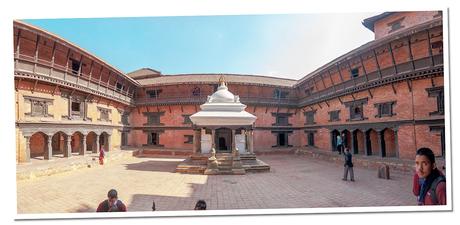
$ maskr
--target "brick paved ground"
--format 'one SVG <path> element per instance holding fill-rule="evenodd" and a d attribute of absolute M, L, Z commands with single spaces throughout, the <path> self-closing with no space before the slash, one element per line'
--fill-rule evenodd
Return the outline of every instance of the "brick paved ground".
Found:
<path fill-rule="evenodd" d="M 18 204 L 17 213 L 94 212 L 98 203 L 106 197 L 107 191 L 111 188 L 116 188 L 119 192 L 119 198 L 127 204 L 129 211 L 150 211 L 152 199 L 156 202 L 157 210 L 191 210 L 198 199 L 204 199 L 208 204 L 208 209 L 248 209 L 328 207 L 364 206 L 384 206 L 415 205 L 415 198 L 411 192 L 411 176 L 406 174 L 392 174 L 392 180 L 377 179 L 375 170 L 355 168 L 356 183 L 341 181 L 343 169 L 341 165 L 311 159 L 304 156 L 286 155 L 267 155 L 258 158 L 271 165 L 272 171 L 268 173 L 250 173 L 246 175 L 229 175 L 215 176 L 180 174 L 173 172 L 180 159 L 152 158 L 130 158 L 100 167 L 90 168 L 17 182 Z"/>

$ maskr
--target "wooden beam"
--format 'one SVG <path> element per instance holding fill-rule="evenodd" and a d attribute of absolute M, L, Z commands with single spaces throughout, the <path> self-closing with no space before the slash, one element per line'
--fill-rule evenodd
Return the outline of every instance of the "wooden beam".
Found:
<path fill-rule="evenodd" d="M 343 102 L 339 96 L 338 98 L 341 104 L 343 104 Z"/>
<path fill-rule="evenodd" d="M 373 93 L 372 95 L 371 89 L 367 89 L 369 94 L 372 100 L 373 97 Z"/>
<path fill-rule="evenodd" d="M 22 82 L 22 77 L 21 79 L 20 77 L 16 83 L 15 89 L 17 92 L 19 87 L 21 80 Z"/>
<path fill-rule="evenodd" d="M 32 95 L 35 91 L 36 87 L 38 83 L 38 80 L 35 80 L 35 81 L 32 91 L 31 89 Z"/>
<path fill-rule="evenodd" d="M 412 92 L 412 82 L 410 80 L 406 80 L 406 81 L 408 88 L 409 92 Z"/>
<path fill-rule="evenodd" d="M 254 105 L 253 113 L 255 113 L 256 109 L 256 105 Z"/>
<path fill-rule="evenodd" d="M 16 57 L 19 58 L 20 52 L 20 38 L 22 29 L 18 29 L 18 33 L 17 40 L 15 48 L 16 50 Z"/>
<path fill-rule="evenodd" d="M 58 42 L 54 41 L 53 43 L 52 54 L 51 63 L 50 74 L 49 74 L 51 77 L 54 69 L 55 58 L 56 44 Z"/>
<path fill-rule="evenodd" d="M 393 54 L 391 42 L 389 42 L 388 47 L 389 52 L 390 52 L 393 65 L 395 72 L 395 74 L 398 74 L 398 72 L 395 60 L 394 54 Z"/>
<path fill-rule="evenodd" d="M 341 71 L 339 64 L 340 63 L 336 63 L 337 69 L 342 83 L 344 80 L 342 76 Z"/>
<path fill-rule="evenodd" d="M 265 115 L 268 111 L 268 106 L 266 106 Z"/>
<path fill-rule="evenodd" d="M 140 114 L 140 107 L 137 107 L 138 114 Z"/>
<path fill-rule="evenodd" d="M 351 94 L 351 95 L 353 99 L 354 102 L 356 99 L 354 96 L 354 94 Z"/>
<path fill-rule="evenodd" d="M 416 70 L 415 69 L 415 66 L 413 58 L 412 50 L 411 45 L 411 39 L 410 35 L 407 39 L 408 43 L 408 47 L 410 59 L 412 67 L 412 71 Z"/>
<path fill-rule="evenodd" d="M 351 70 L 350 60 L 347 60 L 347 64 L 349 71 L 350 75 L 350 79 L 354 80 L 353 81 L 354 87 L 356 87 L 356 82 L 354 77 L 352 77 L 351 72 L 352 68 Z"/>
<path fill-rule="evenodd" d="M 184 112 L 183 107 L 183 105 L 181 105 L 181 112 L 183 113 Z"/>
<path fill-rule="evenodd" d="M 330 80 L 332 84 L 333 90 L 334 88 L 334 94 L 336 91 L 336 87 L 334 82 L 332 78 L 332 74 L 331 74 L 329 69 L 327 69 L 327 72 L 329 76 Z"/>
<path fill-rule="evenodd" d="M 394 86 L 394 83 L 391 83 L 391 84 L 394 94 L 396 94 L 396 90 Z"/>
<path fill-rule="evenodd" d="M 324 87 L 324 89 L 328 88 L 326 87 L 322 73 L 320 73 L 321 80 Z"/>
<path fill-rule="evenodd" d="M 430 79 L 431 79 L 431 83 L 432 87 L 435 87 L 435 84 L 433 76 L 431 76 Z"/>
<path fill-rule="evenodd" d="M 91 82 L 93 70 L 94 60 L 91 60 L 90 69 L 89 75 L 89 79 L 88 82 L 87 87 L 89 87 Z"/>
<path fill-rule="evenodd" d="M 378 59 L 376 54 L 375 49 L 371 50 L 373 51 L 373 56 L 374 54 L 375 61 L 377 68 L 380 80 L 382 77 L 382 76 L 379 63 L 378 64 Z"/>
<path fill-rule="evenodd" d="M 318 101 L 317 105 L 321 108 L 319 109 L 322 109 L 322 107 L 320 103 Z"/>
<path fill-rule="evenodd" d="M 37 38 L 35 48 L 34 63 L 33 73 L 35 74 L 36 69 L 38 60 L 38 56 L 39 46 L 40 37 L 37 32 Z"/>
<path fill-rule="evenodd" d="M 100 64 L 101 68 L 99 74 L 100 77 L 99 78 L 97 89 L 98 90 L 99 90 L 102 78 L 102 74 L 103 70 L 104 67 L 101 65 Z"/>
<path fill-rule="evenodd" d="M 359 56 L 360 62 L 363 69 L 364 74 L 366 79 L 366 82 L 367 84 L 369 80 L 368 77 L 367 71 L 363 62 L 362 56 L 360 54 Z"/>
<path fill-rule="evenodd" d="M 330 107 L 330 106 L 327 100 L 325 102 L 328 108 Z"/>
<path fill-rule="evenodd" d="M 314 109 L 310 104 L 309 107 L 312 112 Z"/>
<path fill-rule="evenodd" d="M 427 30 L 428 42 L 429 57 L 431 58 L 431 66 L 434 66 L 434 59 L 431 46 L 431 39 L 429 30 L 427 28 L 426 32 Z"/>
<path fill-rule="evenodd" d="M 169 113 L 172 113 L 171 106 L 172 105 L 168 105 Z"/>

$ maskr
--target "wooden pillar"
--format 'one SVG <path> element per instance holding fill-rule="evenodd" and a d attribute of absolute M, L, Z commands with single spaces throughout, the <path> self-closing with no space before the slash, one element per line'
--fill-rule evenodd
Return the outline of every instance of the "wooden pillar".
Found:
<path fill-rule="evenodd" d="M 64 153 L 64 157 L 71 157 L 72 153 L 71 152 L 71 135 L 67 135 L 66 138 L 66 143 Z"/>
<path fill-rule="evenodd" d="M 357 152 L 357 148 L 354 147 L 356 147 L 355 144 L 355 132 L 353 131 L 351 131 L 351 139 L 350 143 L 351 151 L 354 153 L 352 154 L 357 154 L 358 150 Z"/>
<path fill-rule="evenodd" d="M 369 148 L 368 143 L 371 141 L 369 140 L 370 138 L 369 134 L 366 130 L 364 133 L 364 147 L 365 155 L 367 156 L 372 154 L 369 154 Z"/>
<path fill-rule="evenodd" d="M 249 147 L 248 145 L 249 149 L 249 152 L 252 154 L 254 154 L 254 147 L 253 136 L 253 132 L 254 132 L 252 129 L 248 131 L 249 133 L 248 132 L 249 136 L 249 143 L 248 141 Z"/>
<path fill-rule="evenodd" d="M 200 129 L 196 129 L 194 130 L 193 139 L 193 154 L 197 154 L 200 150 L 200 137 L 201 131 Z"/>
<path fill-rule="evenodd" d="M 106 142 L 107 144 L 107 152 L 108 152 L 112 151 L 111 136 L 112 135 L 107 134 Z M 159 142 L 159 137 L 158 139 L 158 144 Z"/>
<path fill-rule="evenodd" d="M 378 149 L 380 157 L 384 157 L 384 150 L 383 146 L 384 142 L 383 144 L 384 139 L 382 138 L 384 138 L 383 131 L 377 131 Z"/>
<path fill-rule="evenodd" d="M 30 140 L 31 136 L 24 136 L 24 137 L 26 140 L 25 156 L 25 157 L 23 161 L 26 162 L 30 162 Z"/>

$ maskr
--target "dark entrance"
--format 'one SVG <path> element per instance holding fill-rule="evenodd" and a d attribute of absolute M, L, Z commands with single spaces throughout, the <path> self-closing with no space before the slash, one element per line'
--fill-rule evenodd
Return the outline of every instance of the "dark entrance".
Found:
<path fill-rule="evenodd" d="M 340 133 L 336 130 L 333 130 L 331 133 L 331 143 L 332 151 L 338 151 L 337 146 L 337 137 Z"/>
<path fill-rule="evenodd" d="M 232 132 L 230 129 L 226 128 L 218 128 L 220 129 L 216 129 L 215 134 L 216 152 L 231 152 L 232 148 Z"/>

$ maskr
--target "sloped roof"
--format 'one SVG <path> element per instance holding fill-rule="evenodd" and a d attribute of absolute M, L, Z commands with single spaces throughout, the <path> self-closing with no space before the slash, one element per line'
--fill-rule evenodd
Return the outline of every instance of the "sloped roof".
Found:
<path fill-rule="evenodd" d="M 224 76 L 226 83 L 238 83 L 266 85 L 280 86 L 291 87 L 298 82 L 297 80 L 271 77 L 256 75 L 227 74 L 179 74 L 177 75 L 164 75 L 154 78 L 140 79 L 136 80 L 142 85 L 160 85 L 175 84 L 198 83 L 203 83 L 216 84 L 221 76 Z"/>

